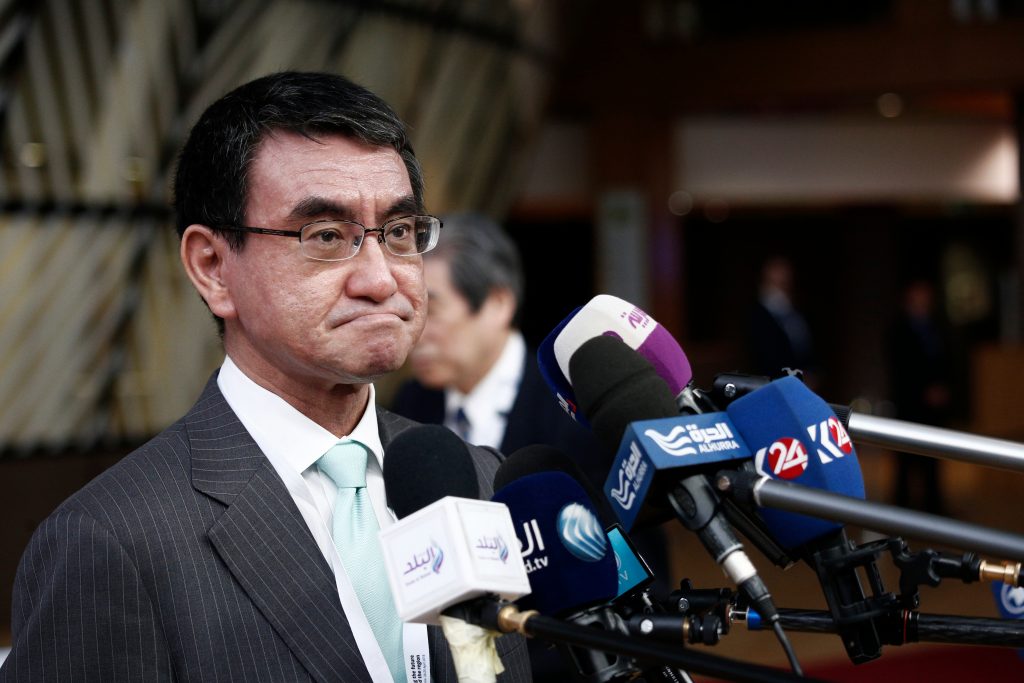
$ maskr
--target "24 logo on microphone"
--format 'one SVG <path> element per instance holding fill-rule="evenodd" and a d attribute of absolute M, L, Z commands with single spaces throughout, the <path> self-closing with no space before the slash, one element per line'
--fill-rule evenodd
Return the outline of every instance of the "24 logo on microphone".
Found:
<path fill-rule="evenodd" d="M 755 453 L 755 465 L 757 470 L 763 474 L 779 479 L 797 479 L 807 470 L 809 462 L 809 454 L 802 441 L 797 438 L 787 436 L 778 438 L 768 446 L 760 449 Z M 839 420 L 833 415 L 825 419 L 807 426 L 807 434 L 820 464 L 825 465 L 854 452 L 851 439 Z"/>

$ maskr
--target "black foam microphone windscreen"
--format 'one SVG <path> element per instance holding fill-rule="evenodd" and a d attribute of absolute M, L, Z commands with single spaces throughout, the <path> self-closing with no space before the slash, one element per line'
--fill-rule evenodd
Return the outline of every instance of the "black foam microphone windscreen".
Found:
<path fill-rule="evenodd" d="M 573 355 L 569 363 L 571 381 L 576 393 L 580 409 L 588 419 L 600 441 L 613 450 L 617 448 L 628 425 L 632 422 L 678 416 L 679 411 L 670 389 L 648 361 L 616 337 L 601 336 L 587 340 Z"/>
<path fill-rule="evenodd" d="M 400 519 L 446 496 L 479 499 L 480 491 L 475 469 L 466 444 L 448 428 L 440 425 L 421 425 L 401 432 L 389 445 L 384 456 L 383 475 L 388 504 Z"/>

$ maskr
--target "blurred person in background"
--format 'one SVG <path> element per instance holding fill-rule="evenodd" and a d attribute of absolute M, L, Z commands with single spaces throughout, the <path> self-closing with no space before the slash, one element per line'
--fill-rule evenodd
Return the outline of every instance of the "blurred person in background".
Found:
<path fill-rule="evenodd" d="M 796 307 L 794 299 L 794 269 L 790 259 L 782 255 L 773 255 L 766 259 L 761 266 L 757 300 L 750 311 L 747 336 L 748 356 L 752 365 L 750 372 L 777 378 L 784 368 L 803 370 L 805 380 L 811 388 L 815 389 L 816 358 L 812 334 L 805 317 Z"/>
<path fill-rule="evenodd" d="M 515 244 L 498 224 L 479 213 L 464 213 L 444 216 L 444 240 L 424 261 L 424 276 L 427 284 L 428 308 L 424 333 L 410 354 L 410 367 L 414 378 L 400 386 L 392 406 L 394 412 L 421 422 L 447 425 L 469 443 L 490 446 L 508 455 L 527 445 L 546 444 L 563 450 L 583 468 L 589 478 L 600 486 L 608 472 L 601 472 L 593 456 L 599 447 L 595 438 L 561 409 L 540 373 L 534 350 L 528 347 L 518 326 L 522 310 L 524 282 L 520 256 Z"/>
<path fill-rule="evenodd" d="M 917 276 L 902 287 L 900 312 L 887 331 L 886 346 L 891 398 L 895 404 L 896 418 L 924 425 L 947 426 L 952 413 L 952 372 L 948 341 L 937 314 L 935 288 L 930 279 Z M 945 513 L 946 505 L 941 488 L 939 461 L 934 458 L 897 452 L 897 472 L 893 500 L 898 505 L 940 514 Z"/>

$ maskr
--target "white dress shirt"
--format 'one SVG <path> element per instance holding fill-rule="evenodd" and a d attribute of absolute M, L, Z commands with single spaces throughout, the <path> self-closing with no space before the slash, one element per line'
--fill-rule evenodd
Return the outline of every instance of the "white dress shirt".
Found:
<path fill-rule="evenodd" d="M 525 364 L 526 345 L 521 332 L 513 331 L 509 336 L 498 360 L 476 386 L 467 394 L 463 394 L 456 389 L 446 389 L 445 394 L 445 425 L 457 432 L 455 416 L 459 408 L 463 410 L 469 422 L 469 432 L 466 440 L 470 443 L 500 448 L 508 422 L 508 416 L 517 396 Z"/>
<path fill-rule="evenodd" d="M 227 402 L 284 482 L 323 555 L 334 571 L 339 597 L 360 652 L 374 681 L 392 682 L 390 671 L 347 575 L 332 538 L 332 512 L 337 494 L 337 486 L 314 465 L 318 458 L 344 437 L 359 441 L 367 447 L 374 457 L 367 457 L 366 485 L 380 528 L 393 524 L 394 517 L 387 507 L 382 474 L 383 452 L 376 416 L 374 386 L 370 385 L 368 403 L 360 420 L 349 435 L 334 435 L 305 416 L 279 396 L 258 385 L 241 371 L 227 356 L 217 377 L 218 385 Z"/>

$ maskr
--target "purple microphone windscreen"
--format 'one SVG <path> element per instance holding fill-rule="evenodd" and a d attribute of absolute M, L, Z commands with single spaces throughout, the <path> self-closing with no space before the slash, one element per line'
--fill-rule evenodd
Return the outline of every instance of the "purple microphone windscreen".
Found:
<path fill-rule="evenodd" d="M 614 453 L 618 448 L 627 427 L 632 422 L 678 416 L 679 411 L 670 389 L 647 360 L 620 340 L 613 337 L 605 336 L 592 338 L 581 345 L 570 361 L 570 375 L 582 411 L 587 416 L 598 439 Z"/>
<path fill-rule="evenodd" d="M 553 353 L 562 375 L 567 375 L 572 355 L 589 339 L 604 336 L 616 337 L 647 360 L 667 385 L 673 396 L 678 395 L 692 380 L 691 366 L 681 347 L 670 333 L 640 308 L 622 299 L 609 295 L 603 294 L 595 297 L 560 325 L 552 345 Z"/>
<path fill-rule="evenodd" d="M 420 425 L 399 433 L 387 447 L 383 463 L 383 476 L 388 504 L 401 519 L 446 496 L 478 499 L 480 494 L 476 471 L 466 444 L 449 429 L 440 425 Z"/>
<path fill-rule="evenodd" d="M 692 379 L 692 370 L 687 357 L 674 337 L 665 328 L 658 324 L 648 337 L 636 350 L 642 356 L 650 362 L 659 376 L 665 381 L 673 395 L 678 395 Z"/>
<path fill-rule="evenodd" d="M 726 410 L 739 434 L 753 453 L 755 468 L 763 475 L 831 492 L 863 499 L 865 494 L 862 473 L 853 444 L 838 418 L 827 404 L 795 377 L 785 377 L 774 381 L 732 402 Z M 836 522 L 764 507 L 760 512 L 772 534 L 784 548 L 793 549 L 839 529 L 843 526 Z"/>
<path fill-rule="evenodd" d="M 520 545 L 531 588 L 531 594 L 518 599 L 517 603 L 523 610 L 534 609 L 545 615 L 562 617 L 615 598 L 618 591 L 618 580 L 614 553 L 603 528 L 586 494 L 579 484 L 564 472 L 546 471 L 520 477 L 507 483 L 493 494 L 492 501 L 504 503 L 509 509 Z"/>

